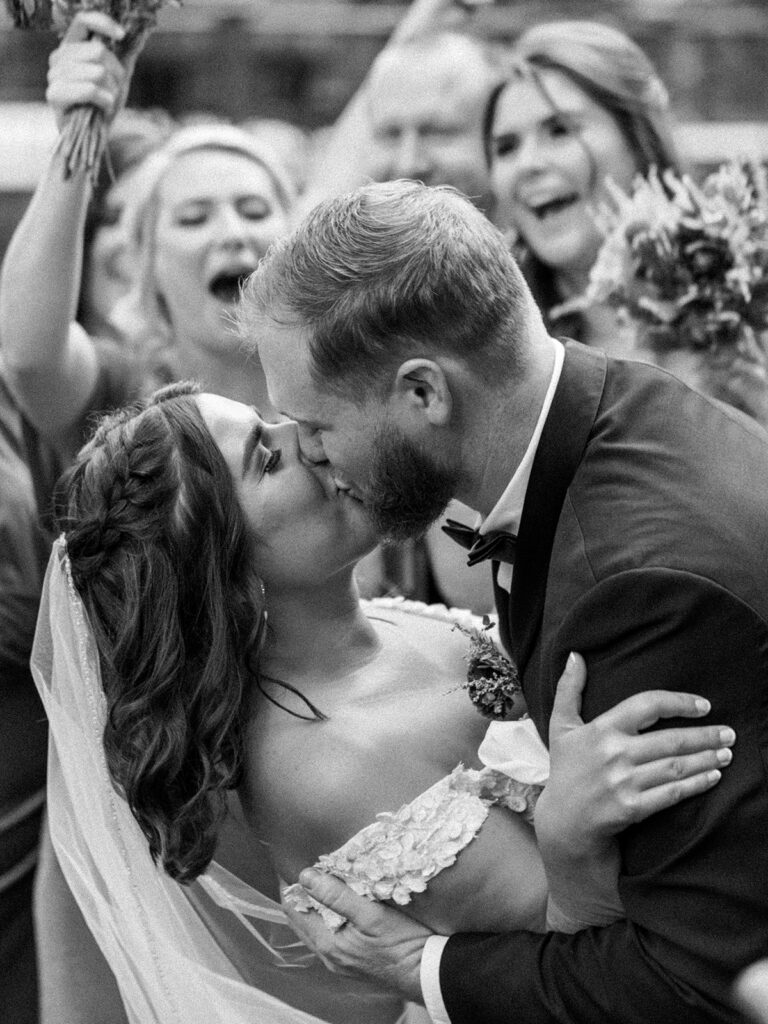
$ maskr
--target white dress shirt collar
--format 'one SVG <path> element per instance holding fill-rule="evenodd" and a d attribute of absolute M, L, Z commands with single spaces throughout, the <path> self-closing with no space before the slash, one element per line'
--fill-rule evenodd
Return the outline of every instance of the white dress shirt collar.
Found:
<path fill-rule="evenodd" d="M 523 458 L 509 483 L 494 507 L 479 527 L 480 533 L 484 534 L 492 530 L 504 530 L 517 534 L 519 530 L 525 498 L 533 464 L 541 436 L 561 375 L 564 359 L 564 345 L 550 337 L 553 348 L 554 360 L 552 374 L 536 425 Z M 512 566 L 506 563 L 500 563 L 497 579 L 498 583 L 507 590 L 511 590 Z"/>

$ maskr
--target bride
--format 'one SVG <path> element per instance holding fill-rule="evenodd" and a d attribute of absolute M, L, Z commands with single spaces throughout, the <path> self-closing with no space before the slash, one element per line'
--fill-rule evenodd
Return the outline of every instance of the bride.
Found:
<path fill-rule="evenodd" d="M 421 1012 L 386 991 L 329 974 L 296 940 L 279 905 L 279 882 L 295 882 L 300 870 L 341 845 L 352 874 L 375 895 L 410 900 L 405 909 L 435 930 L 546 928 L 546 876 L 529 819 L 545 752 L 530 723 L 512 723 L 509 776 L 481 766 L 477 754 L 486 727 L 459 685 L 466 674 L 468 616 L 399 602 L 359 603 L 354 582 L 354 564 L 376 541 L 360 502 L 338 490 L 327 470 L 304 462 L 293 421 L 267 425 L 251 407 L 173 384 L 149 401 L 105 419 L 59 487 L 57 517 L 63 533 L 51 555 L 33 655 L 33 671 L 49 716 L 52 740 L 49 779 L 50 830 L 63 873 L 115 977 L 130 1021 L 298 1024 L 387 1024 Z M 702 714 L 691 696 L 656 693 L 632 698 L 603 716 L 606 732 L 623 733 L 624 781 L 611 784 L 606 762 L 589 799 L 577 787 L 569 795 L 585 820 L 612 818 L 616 832 L 626 825 L 630 797 L 639 817 L 717 782 L 717 727 L 639 733 L 659 717 Z M 235 794 L 242 806 L 250 844 L 240 859 L 252 859 L 249 885 L 214 859 L 221 826 L 237 813 Z M 600 870 L 594 898 L 595 921 L 620 914 L 613 876 Z M 592 727 L 584 739 L 594 765 L 602 758 Z M 376 889 L 384 876 L 396 876 L 399 891 Z M 421 843 L 418 822 L 428 819 L 433 831 Z"/>

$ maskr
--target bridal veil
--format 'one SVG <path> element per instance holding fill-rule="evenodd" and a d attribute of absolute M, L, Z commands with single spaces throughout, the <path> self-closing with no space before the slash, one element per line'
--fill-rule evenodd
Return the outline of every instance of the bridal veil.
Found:
<path fill-rule="evenodd" d="M 112 786 L 105 759 L 102 740 L 106 709 L 95 642 L 84 607 L 71 580 L 64 538 L 55 543 L 47 571 L 32 658 L 32 670 L 49 719 L 48 813 L 52 840 L 64 876 L 117 981 L 131 1024 L 257 1024 L 321 1024 L 394 1024 L 402 1012 L 392 996 L 328 973 L 297 940 L 278 904 L 214 863 L 192 886 L 180 886 L 152 862 L 146 840 L 123 799 Z"/>

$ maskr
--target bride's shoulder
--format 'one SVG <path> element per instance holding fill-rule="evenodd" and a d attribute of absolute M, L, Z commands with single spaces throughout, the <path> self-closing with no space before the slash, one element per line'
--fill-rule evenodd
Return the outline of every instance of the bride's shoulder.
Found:
<path fill-rule="evenodd" d="M 375 616 L 377 612 L 385 611 L 396 616 L 411 617 L 430 620 L 466 629 L 480 629 L 488 619 L 463 608 L 449 607 L 441 603 L 430 604 L 397 596 L 398 597 L 379 597 L 360 601 L 367 615 Z"/>
<path fill-rule="evenodd" d="M 436 651 L 434 640 L 444 647 L 444 654 L 455 653 L 454 649 L 464 652 L 471 639 L 485 633 L 499 646 L 500 640 L 496 616 L 478 615 L 465 608 L 449 607 L 444 604 L 431 604 L 399 597 L 379 597 L 361 602 L 366 615 L 371 619 L 385 618 L 398 624 L 406 634 L 426 641 L 428 650 Z M 431 643 L 428 638 L 432 634 Z"/>

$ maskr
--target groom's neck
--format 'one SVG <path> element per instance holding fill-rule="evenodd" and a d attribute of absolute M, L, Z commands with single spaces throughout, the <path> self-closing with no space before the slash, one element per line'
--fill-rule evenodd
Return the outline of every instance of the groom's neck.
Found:
<path fill-rule="evenodd" d="M 486 517 L 500 498 L 521 462 L 531 441 L 544 401 L 551 378 L 554 358 L 550 347 L 538 353 L 534 364 L 524 380 L 515 380 L 489 394 L 480 393 L 474 396 L 462 447 L 462 472 L 460 489 L 454 496 Z"/>

